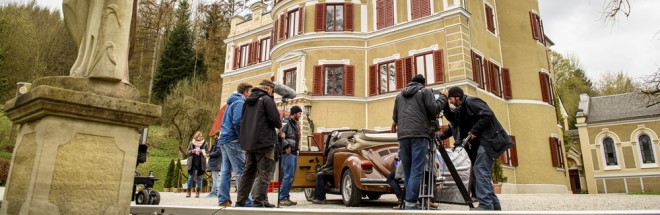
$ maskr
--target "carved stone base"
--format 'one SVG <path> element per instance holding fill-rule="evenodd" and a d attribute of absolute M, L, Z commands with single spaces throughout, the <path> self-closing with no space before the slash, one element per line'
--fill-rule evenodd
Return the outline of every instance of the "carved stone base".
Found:
<path fill-rule="evenodd" d="M 100 95 L 94 93 L 77 91 L 44 85 L 38 85 L 26 94 L 6 103 L 6 113 L 19 128 L 8 181 L 4 199 L 0 214 L 128 214 L 129 211 L 138 144 L 138 129 L 145 127 L 154 122 L 161 113 L 161 107 L 128 100 Z"/>

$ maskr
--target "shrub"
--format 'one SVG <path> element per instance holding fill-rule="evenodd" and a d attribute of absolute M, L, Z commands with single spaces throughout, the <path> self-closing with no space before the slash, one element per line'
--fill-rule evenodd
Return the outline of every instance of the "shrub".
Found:
<path fill-rule="evenodd" d="M 503 175 L 502 165 L 499 160 L 500 159 L 496 159 L 492 170 L 491 173 L 491 177 L 494 184 L 503 183 L 507 182 L 507 180 L 508 178 Z"/>
<path fill-rule="evenodd" d="M 178 188 L 180 188 L 182 183 L 181 184 L 182 174 L 181 160 L 179 159 L 178 158 L 176 165 L 174 173 L 173 172 L 174 176 L 173 178 L 175 183 L 174 182 L 173 187 Z"/>
<path fill-rule="evenodd" d="M 174 159 L 172 159 L 170 163 L 168 168 L 166 177 L 164 183 L 164 188 L 171 188 L 172 186 L 172 180 L 174 172 L 175 166 Z"/>
<path fill-rule="evenodd" d="M 4 186 L 6 184 L 8 177 L 10 165 L 10 160 L 4 159 L 5 158 L 0 158 L 0 186 Z"/>

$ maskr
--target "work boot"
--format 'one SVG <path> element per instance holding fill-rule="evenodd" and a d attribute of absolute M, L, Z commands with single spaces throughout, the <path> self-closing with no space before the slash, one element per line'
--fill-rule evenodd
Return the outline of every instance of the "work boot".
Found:
<path fill-rule="evenodd" d="M 280 200 L 280 205 L 285 206 L 290 206 L 297 205 L 297 202 L 294 202 L 289 199 L 290 198 L 287 198 Z"/>
<path fill-rule="evenodd" d="M 187 193 L 186 198 L 192 197 L 191 196 L 191 189 L 187 189 Z"/>
<path fill-rule="evenodd" d="M 312 202 L 314 204 L 327 204 L 327 202 L 324 198 L 324 200 L 313 199 Z"/>
<path fill-rule="evenodd" d="M 501 205 L 499 204 L 495 205 L 494 206 L 494 210 L 497 211 L 501 211 L 502 209 L 501 210 Z"/>
<path fill-rule="evenodd" d="M 232 205 L 232 201 L 228 200 L 229 201 L 226 201 L 222 203 L 219 204 L 219 206 L 224 207 L 228 207 Z"/>
<path fill-rule="evenodd" d="M 198 198 L 199 198 L 200 192 L 200 188 L 196 188 L 196 193 L 195 197 Z"/>

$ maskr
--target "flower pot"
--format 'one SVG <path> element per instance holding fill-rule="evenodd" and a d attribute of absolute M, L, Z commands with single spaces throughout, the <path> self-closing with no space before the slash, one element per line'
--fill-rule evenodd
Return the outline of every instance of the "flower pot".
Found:
<path fill-rule="evenodd" d="M 172 188 L 172 190 L 173 192 L 178 193 L 179 192 L 179 188 Z"/>
<path fill-rule="evenodd" d="M 502 184 L 500 183 L 496 183 L 498 184 L 493 184 L 493 186 L 495 194 L 501 194 Z"/>
<path fill-rule="evenodd" d="M 163 192 L 169 192 L 170 190 L 170 188 L 163 188 Z"/>

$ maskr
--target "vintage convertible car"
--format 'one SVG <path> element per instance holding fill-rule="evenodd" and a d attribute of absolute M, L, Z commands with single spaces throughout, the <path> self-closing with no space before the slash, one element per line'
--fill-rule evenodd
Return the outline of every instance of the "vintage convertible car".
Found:
<path fill-rule="evenodd" d="M 322 143 L 316 141 L 318 148 L 324 150 L 312 151 L 300 151 L 299 156 L 298 169 L 294 181 L 293 187 L 304 188 L 307 200 L 311 200 L 313 196 L 317 171 L 325 162 L 325 154 L 331 143 L 340 139 L 348 139 L 348 146 L 336 150 L 334 157 L 334 182 L 327 189 L 327 194 L 341 194 L 345 206 L 359 206 L 363 198 L 367 197 L 372 200 L 379 199 L 382 194 L 390 193 L 390 188 L 386 182 L 386 178 L 394 168 L 394 161 L 398 154 L 398 141 L 395 133 L 379 133 L 367 130 L 336 130 L 329 133 L 319 135 L 315 138 L 309 137 L 308 142 L 313 143 L 315 139 L 325 139 Z"/>

